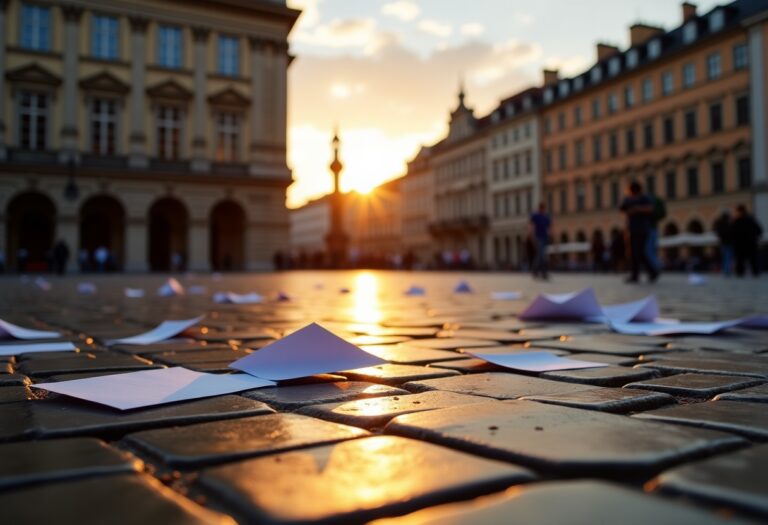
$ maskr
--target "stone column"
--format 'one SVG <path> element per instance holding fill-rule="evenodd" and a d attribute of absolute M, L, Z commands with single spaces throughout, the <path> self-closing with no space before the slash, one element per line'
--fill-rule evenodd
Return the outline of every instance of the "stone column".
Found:
<path fill-rule="evenodd" d="M 133 17 L 130 19 L 131 29 L 131 80 L 130 113 L 129 160 L 130 167 L 143 168 L 148 166 L 145 114 L 146 113 L 145 98 L 146 40 L 147 18 Z"/>
<path fill-rule="evenodd" d="M 5 74 L 0 75 L 0 162 L 6 160 L 7 156 L 6 133 L 5 112 L 6 108 L 5 103 Z M 0 0 L 0 42 L 7 42 L 6 21 L 6 14 L 7 0 Z M 4 72 L 7 71 L 6 64 L 6 45 L 0 46 L 0 71 Z M 4 242 L 0 246 L 5 246 Z"/>
<path fill-rule="evenodd" d="M 198 219 L 190 219 L 188 234 L 188 269 L 192 271 L 206 272 L 211 270 L 210 257 L 210 246 L 209 222 L 206 218 Z"/>
<path fill-rule="evenodd" d="M 68 269 L 74 268 L 77 264 L 77 255 L 80 248 L 79 225 L 78 216 L 74 213 L 61 213 L 58 217 L 56 228 L 56 233 L 54 241 L 62 240 L 66 243 L 70 250 L 70 257 L 68 263 Z"/>
<path fill-rule="evenodd" d="M 127 221 L 126 228 L 124 265 L 125 271 L 132 272 L 144 272 L 148 270 L 148 247 L 149 239 L 148 224 L 146 219 L 142 217 L 129 217 Z"/>
<path fill-rule="evenodd" d="M 286 144 L 287 120 L 287 79 L 288 57 L 288 44 L 283 42 L 276 45 L 273 49 L 274 56 L 273 61 L 273 69 L 272 74 L 274 86 L 274 92 L 273 107 L 274 115 L 271 123 L 274 135 L 273 142 L 284 149 Z"/>
<path fill-rule="evenodd" d="M 210 31 L 206 28 L 197 28 L 193 29 L 194 43 L 194 134 L 192 144 L 192 158 L 191 167 L 193 171 L 205 172 L 210 170 L 210 162 L 207 152 L 206 84 L 207 68 L 207 42 Z"/>
<path fill-rule="evenodd" d="M 81 7 L 67 5 L 62 8 L 64 19 L 63 41 L 64 53 L 63 59 L 64 73 L 62 93 L 63 93 L 61 139 L 59 161 L 65 164 L 71 160 L 79 161 L 78 136 L 78 81 L 79 41 L 80 19 L 83 11 Z"/>

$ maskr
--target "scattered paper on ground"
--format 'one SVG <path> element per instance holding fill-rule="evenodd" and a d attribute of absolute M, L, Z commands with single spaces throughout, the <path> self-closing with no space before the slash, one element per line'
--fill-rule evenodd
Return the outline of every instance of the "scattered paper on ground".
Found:
<path fill-rule="evenodd" d="M 495 300 L 511 301 L 521 299 L 523 295 L 521 292 L 513 291 L 500 291 L 491 293 L 491 298 Z"/>
<path fill-rule="evenodd" d="M 107 345 L 122 344 L 148 345 L 169 339 L 200 322 L 205 317 L 202 315 L 192 319 L 163 321 L 161 324 L 149 331 L 135 336 L 108 341 Z"/>
<path fill-rule="evenodd" d="M 231 292 L 219 292 L 213 295 L 214 302 L 224 304 L 257 304 L 263 302 L 263 296 L 254 292 L 246 294 L 239 294 Z"/>
<path fill-rule="evenodd" d="M 10 356 L 30 353 L 47 352 L 70 351 L 76 351 L 77 347 L 71 342 L 65 342 L 37 343 L 7 344 L 0 344 L 0 356 Z"/>
<path fill-rule="evenodd" d="M 0 319 L 0 339 L 11 338 L 26 340 L 40 339 L 60 337 L 60 333 L 53 331 L 47 331 L 24 328 L 4 320 Z"/>
<path fill-rule="evenodd" d="M 592 288 L 587 288 L 581 291 L 563 294 L 542 294 L 536 297 L 526 309 L 518 316 L 524 320 L 549 320 L 553 319 L 578 321 L 603 316 L 603 311 Z"/>
<path fill-rule="evenodd" d="M 562 357 L 547 351 L 521 352 L 503 354 L 497 353 L 486 353 L 471 351 L 466 351 L 465 353 L 494 364 L 507 368 L 518 370 L 534 372 L 540 372 L 564 370 L 606 367 L 608 364 L 602 363 L 578 360 Z"/>
<path fill-rule="evenodd" d="M 169 278 L 157 291 L 158 295 L 165 297 L 168 297 L 180 295 L 184 295 L 185 289 L 177 279 L 173 278 Z"/>

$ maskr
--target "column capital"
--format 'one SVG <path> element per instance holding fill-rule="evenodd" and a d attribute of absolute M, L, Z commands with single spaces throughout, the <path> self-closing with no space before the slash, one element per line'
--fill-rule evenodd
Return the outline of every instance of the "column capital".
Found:
<path fill-rule="evenodd" d="M 206 43 L 210 34 L 210 28 L 199 26 L 192 28 L 193 38 L 196 43 Z"/>
<path fill-rule="evenodd" d="M 130 16 L 129 19 L 132 31 L 135 33 L 145 33 L 149 22 L 148 18 L 140 16 Z"/>
<path fill-rule="evenodd" d="M 81 17 L 84 10 L 82 7 L 69 4 L 62 6 L 62 11 L 64 18 L 65 22 L 70 22 L 79 23 Z"/>

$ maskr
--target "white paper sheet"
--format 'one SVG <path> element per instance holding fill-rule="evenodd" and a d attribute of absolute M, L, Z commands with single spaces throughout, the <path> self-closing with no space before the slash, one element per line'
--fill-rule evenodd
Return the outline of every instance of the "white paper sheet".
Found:
<path fill-rule="evenodd" d="M 471 287 L 467 281 L 459 281 L 454 288 L 454 293 L 472 293 L 473 291 Z"/>
<path fill-rule="evenodd" d="M 619 323 L 638 322 L 654 322 L 660 315 L 660 310 L 655 296 L 651 295 L 641 300 L 602 307 L 603 313 L 606 321 Z"/>
<path fill-rule="evenodd" d="M 291 296 L 286 293 L 282 291 L 280 291 L 275 295 L 275 300 L 279 302 L 286 302 L 291 300 Z"/>
<path fill-rule="evenodd" d="M 174 278 L 170 278 L 157 290 L 157 294 L 163 297 L 169 297 L 173 296 L 184 295 L 185 291 L 184 288 L 178 280 Z"/>
<path fill-rule="evenodd" d="M 187 288 L 187 292 L 191 295 L 204 295 L 207 291 L 206 287 L 199 285 L 192 285 Z"/>
<path fill-rule="evenodd" d="M 180 367 L 167 368 L 109 375 L 61 382 L 36 384 L 31 386 L 38 388 L 105 405 L 122 410 L 139 408 L 181 401 L 222 395 L 250 389 L 272 386 L 276 383 L 245 374 L 213 374 L 197 372 Z"/>
<path fill-rule="evenodd" d="M 258 304 L 263 302 L 264 297 L 255 292 L 244 294 L 239 294 L 231 292 L 219 292 L 213 295 L 214 302 L 222 304 Z"/>
<path fill-rule="evenodd" d="M 77 347 L 71 342 L 65 342 L 39 343 L 7 344 L 0 345 L 0 356 L 9 356 L 18 355 L 26 353 L 51 352 L 56 351 L 76 351 Z"/>
<path fill-rule="evenodd" d="M 107 341 L 107 345 L 122 344 L 145 345 L 155 343 L 169 339 L 200 322 L 205 317 L 202 315 L 192 319 L 182 320 L 173 320 L 163 321 L 161 324 L 149 331 L 135 336 Z"/>
<path fill-rule="evenodd" d="M 317 324 L 313 323 L 232 363 L 229 367 L 263 378 L 273 380 L 285 380 L 325 373 L 329 373 L 372 366 L 386 363 L 386 361 L 355 346 Z"/>
<path fill-rule="evenodd" d="M 0 339 L 14 338 L 16 339 L 27 340 L 42 339 L 60 337 L 61 333 L 53 331 L 47 331 L 25 328 L 0 319 Z"/>
<path fill-rule="evenodd" d="M 495 300 L 507 301 L 511 301 L 521 299 L 523 295 L 521 292 L 513 291 L 500 291 L 496 292 L 491 292 L 491 298 Z"/>
<path fill-rule="evenodd" d="M 426 291 L 425 288 L 419 286 L 413 285 L 412 284 L 404 293 L 404 295 L 409 296 L 422 296 L 426 295 Z"/>
<path fill-rule="evenodd" d="M 604 363 L 592 362 L 572 359 L 559 356 L 551 352 L 545 351 L 522 352 L 503 354 L 486 353 L 470 351 L 465 351 L 465 353 L 494 364 L 507 368 L 524 371 L 537 372 L 577 369 L 607 367 L 608 365 Z"/>
<path fill-rule="evenodd" d="M 635 322 L 629 323 L 610 323 L 610 327 L 616 332 L 629 335 L 646 335 L 653 336 L 693 334 L 710 335 L 731 328 L 768 329 L 768 316 L 756 315 L 745 318 L 715 322 L 662 322 L 639 323 Z"/>
<path fill-rule="evenodd" d="M 706 284 L 706 279 L 703 275 L 695 273 L 692 273 L 688 275 L 688 284 L 693 286 L 697 286 L 701 285 Z"/>
<path fill-rule="evenodd" d="M 146 292 L 142 289 L 128 288 L 124 288 L 124 293 L 127 298 L 140 298 L 144 297 L 145 293 Z"/>
<path fill-rule="evenodd" d="M 52 287 L 51 283 L 44 278 L 42 277 L 38 277 L 34 280 L 34 284 L 40 289 L 44 291 L 49 291 L 53 288 Z"/>
<path fill-rule="evenodd" d="M 562 294 L 542 294 L 536 297 L 531 303 L 518 317 L 524 320 L 542 320 L 553 319 L 578 321 L 593 318 L 598 318 L 603 315 L 603 311 L 592 288 L 587 288 L 578 292 Z"/>
<path fill-rule="evenodd" d="M 78 293 L 82 294 L 91 295 L 97 293 L 97 288 L 95 284 L 90 282 L 82 282 L 78 284 L 77 289 Z"/>

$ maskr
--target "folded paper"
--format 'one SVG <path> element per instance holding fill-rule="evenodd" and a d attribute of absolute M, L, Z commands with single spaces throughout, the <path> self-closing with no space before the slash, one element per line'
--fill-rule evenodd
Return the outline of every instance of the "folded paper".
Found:
<path fill-rule="evenodd" d="M 144 297 L 145 293 L 143 289 L 128 288 L 124 288 L 124 293 L 127 298 L 140 298 Z"/>
<path fill-rule="evenodd" d="M 426 292 L 425 288 L 413 285 L 407 289 L 404 293 L 404 295 L 409 296 L 423 296 L 427 293 Z"/>
<path fill-rule="evenodd" d="M 459 281 L 454 288 L 454 292 L 457 293 L 472 293 L 472 289 L 468 282 L 464 281 Z"/>
<path fill-rule="evenodd" d="M 660 312 L 657 300 L 654 296 L 650 296 L 643 299 L 636 301 L 602 307 L 604 319 L 610 322 L 624 323 L 631 322 L 652 322 L 659 318 Z"/>
<path fill-rule="evenodd" d="M 522 298 L 522 293 L 514 291 L 501 291 L 497 292 L 491 292 L 491 298 L 495 300 L 510 301 L 517 300 Z"/>
<path fill-rule="evenodd" d="M 764 329 L 768 329 L 768 316 L 756 315 L 745 318 L 715 322 L 676 322 L 660 321 L 654 322 L 610 323 L 611 328 L 616 332 L 628 335 L 643 335 L 656 336 L 693 334 L 704 335 L 711 335 L 732 328 Z"/>
<path fill-rule="evenodd" d="M 77 347 L 71 342 L 37 343 L 5 344 L 0 345 L 0 356 L 10 356 L 31 353 L 48 352 L 77 351 Z"/>
<path fill-rule="evenodd" d="M 94 294 L 97 292 L 97 288 L 95 284 L 90 282 L 82 282 L 78 284 L 77 289 L 78 293 L 90 295 L 90 294 Z"/>
<path fill-rule="evenodd" d="M 603 311 L 592 288 L 588 288 L 578 292 L 562 294 L 539 294 L 519 316 L 522 320 L 542 320 L 551 319 L 580 321 L 591 318 L 598 318 L 603 315 Z"/>
<path fill-rule="evenodd" d="M 108 345 L 121 344 L 144 345 L 155 343 L 169 339 L 200 322 L 205 317 L 202 315 L 192 319 L 164 321 L 159 325 L 151 330 L 142 334 L 125 338 L 111 340 L 107 342 Z"/>
<path fill-rule="evenodd" d="M 122 410 L 126 410 L 182 401 L 215 396 L 275 385 L 275 383 L 246 374 L 213 374 L 197 372 L 180 367 L 167 368 L 117 374 L 67 381 L 37 384 L 33 387 L 105 405 Z"/>
<path fill-rule="evenodd" d="M 53 331 L 47 331 L 25 328 L 0 319 L 0 339 L 12 338 L 24 340 L 28 340 L 52 338 L 60 337 L 60 333 Z"/>
<path fill-rule="evenodd" d="M 214 302 L 222 304 L 258 304 L 263 302 L 263 296 L 254 292 L 246 294 L 239 294 L 231 292 L 219 292 L 213 295 Z"/>
<path fill-rule="evenodd" d="M 317 324 L 313 323 L 232 363 L 229 367 L 263 378 L 273 380 L 288 380 L 318 374 L 335 372 L 360 368 L 382 364 L 386 361 L 348 342 Z"/>
<path fill-rule="evenodd" d="M 502 354 L 498 353 L 485 353 L 481 352 L 467 351 L 466 353 L 473 356 L 493 364 L 507 368 L 524 371 L 535 372 L 540 372 L 605 367 L 609 365 L 603 363 L 585 361 L 567 358 L 559 356 L 551 352 L 544 351 L 506 353 Z"/>
<path fill-rule="evenodd" d="M 168 297 L 181 295 L 185 295 L 185 289 L 177 279 L 173 278 L 169 278 L 157 291 L 158 295 L 164 297 Z"/>

